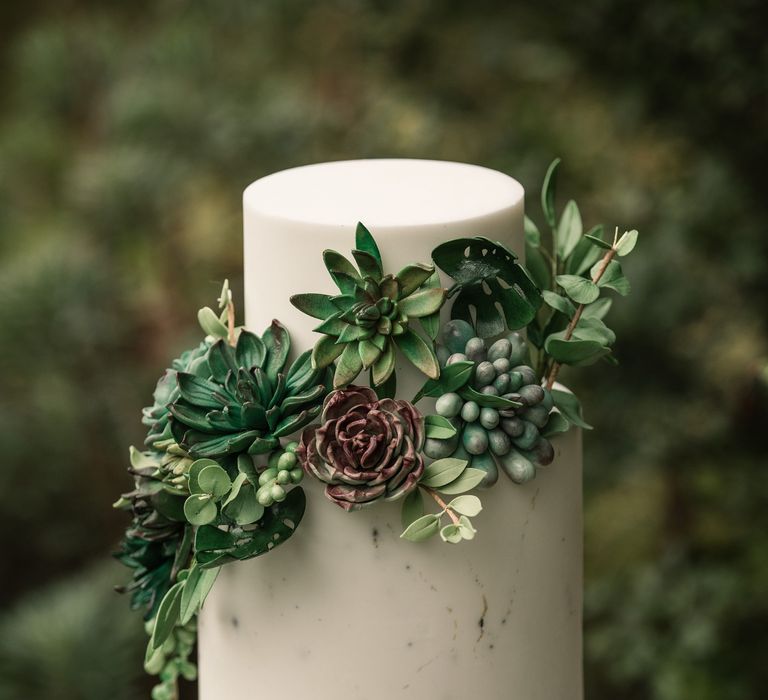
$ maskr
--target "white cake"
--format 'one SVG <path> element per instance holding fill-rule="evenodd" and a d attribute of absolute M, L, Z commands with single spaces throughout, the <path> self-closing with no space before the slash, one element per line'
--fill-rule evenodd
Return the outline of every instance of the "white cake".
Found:
<path fill-rule="evenodd" d="M 582 545 L 581 440 L 578 430 L 555 439 L 556 460 L 522 487 L 502 477 L 493 489 L 481 493 L 485 510 L 473 521 L 478 530 L 476 540 L 449 546 L 436 538 L 420 545 L 402 540 L 398 502 L 347 513 L 325 498 L 321 484 L 305 479 L 308 501 L 306 516 L 293 538 L 265 557 L 224 567 L 199 619 L 200 700 L 240 700 L 276 697 L 299 700 L 459 700 L 577 700 L 582 697 Z M 277 317 L 291 332 L 294 354 L 315 344 L 314 322 L 289 304 L 290 295 L 303 292 L 336 293 L 320 256 L 328 247 L 346 255 L 354 245 L 355 224 L 361 220 L 377 238 L 386 271 L 396 272 L 409 262 L 429 262 L 432 248 L 452 238 L 481 235 L 501 241 L 521 255 L 523 250 L 523 189 L 516 181 L 496 171 L 458 163 L 410 160 L 363 160 L 313 165 L 281 172 L 254 182 L 244 193 L 246 326 L 259 333 Z M 397 366 L 399 397 L 411 398 L 424 379 L 404 361 Z"/>

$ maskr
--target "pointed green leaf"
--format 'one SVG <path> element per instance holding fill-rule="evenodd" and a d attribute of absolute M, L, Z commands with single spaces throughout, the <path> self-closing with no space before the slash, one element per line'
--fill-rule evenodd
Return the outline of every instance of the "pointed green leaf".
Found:
<path fill-rule="evenodd" d="M 402 527 L 406 529 L 415 521 L 419 519 L 424 513 L 424 504 L 421 489 L 415 488 L 409 493 L 405 497 L 402 502 L 401 517 Z"/>
<path fill-rule="evenodd" d="M 569 200 L 565 206 L 561 216 L 557 227 L 556 236 L 557 249 L 560 259 L 564 260 L 569 257 L 582 237 L 583 229 L 582 219 L 579 211 L 578 206 L 574 200 Z"/>
<path fill-rule="evenodd" d="M 390 340 L 385 349 L 379 358 L 372 367 L 372 376 L 375 387 L 381 386 L 393 375 L 395 367 L 395 355 L 393 346 Z"/>
<path fill-rule="evenodd" d="M 332 297 L 326 294 L 312 293 L 292 295 L 290 301 L 292 305 L 304 313 L 314 318 L 323 320 L 334 314 L 339 310 L 334 302 Z"/>
<path fill-rule="evenodd" d="M 432 488 L 437 488 L 442 487 L 456 480 L 462 473 L 466 469 L 468 464 L 466 460 L 454 458 L 445 458 L 434 461 L 426 467 L 419 482 L 421 485 Z"/>
<path fill-rule="evenodd" d="M 433 314 L 420 318 L 420 324 L 429 338 L 435 342 L 440 330 L 440 314 L 439 310 Z M 435 270 L 428 280 L 422 285 L 426 288 L 430 288 L 441 289 L 441 283 L 439 273 Z"/>
<path fill-rule="evenodd" d="M 339 315 L 334 315 L 324 321 L 313 329 L 315 332 L 337 337 L 341 335 L 350 325 L 350 324 L 340 318 Z"/>
<path fill-rule="evenodd" d="M 473 375 L 475 363 L 470 361 L 456 362 L 443 368 L 438 379 L 431 379 L 426 382 L 414 399 L 414 403 L 424 396 L 437 397 L 444 395 L 442 394 L 453 392 L 466 385 Z"/>
<path fill-rule="evenodd" d="M 150 648 L 155 649 L 160 648 L 168 638 L 178 622 L 181 604 L 181 598 L 183 582 L 178 582 L 169 589 L 160 604 L 154 621 L 154 625 L 150 641 Z"/>
<path fill-rule="evenodd" d="M 402 538 L 414 542 L 421 542 L 433 536 L 438 532 L 440 524 L 440 520 L 438 516 L 434 514 L 427 514 L 417 519 L 408 526 L 400 536 Z"/>
<path fill-rule="evenodd" d="M 444 302 L 445 296 L 445 290 L 438 288 L 428 288 L 416 292 L 406 297 L 399 302 L 398 307 L 401 312 L 410 318 L 421 318 L 438 312 Z"/>
<path fill-rule="evenodd" d="M 571 302 L 566 298 L 548 290 L 546 290 L 541 293 L 546 304 L 552 308 L 564 314 L 569 318 L 572 318 L 575 313 L 575 308 Z"/>
<path fill-rule="evenodd" d="M 342 294 L 353 294 L 359 280 L 360 280 L 360 275 L 350 261 L 336 251 L 326 249 L 323 253 L 323 260 L 332 278 L 337 285 Z"/>
<path fill-rule="evenodd" d="M 557 171 L 561 161 L 560 158 L 556 158 L 548 167 L 543 183 L 541 193 L 541 203 L 543 212 L 546 220 L 549 226 L 554 229 L 556 222 L 555 202 L 556 190 Z"/>
<path fill-rule="evenodd" d="M 398 347 L 403 353 L 408 360 L 422 372 L 432 379 L 438 379 L 440 372 L 440 368 L 433 350 L 427 345 L 423 339 L 410 329 L 406 329 L 403 334 L 395 337 L 395 341 Z"/>
<path fill-rule="evenodd" d="M 595 245 L 591 238 L 597 237 L 601 237 L 603 229 L 602 224 L 594 227 L 586 234 L 581 238 L 571 254 L 565 262 L 565 274 L 582 275 L 601 257 L 601 250 L 599 246 Z"/>
<path fill-rule="evenodd" d="M 290 351 L 291 344 L 289 335 L 287 330 L 276 318 L 261 336 L 267 352 L 266 362 L 264 366 L 264 370 L 269 378 L 274 382 L 278 373 L 282 371 Z"/>
<path fill-rule="evenodd" d="M 331 336 L 324 336 L 318 340 L 313 349 L 311 358 L 313 367 L 318 369 L 330 366 L 344 351 L 344 346 L 335 344 L 336 338 Z"/>
<path fill-rule="evenodd" d="M 336 341 L 339 344 L 344 344 L 359 340 L 366 339 L 372 336 L 375 330 L 353 325 L 348 325 L 341 333 Z"/>
<path fill-rule="evenodd" d="M 381 295 L 395 301 L 399 299 L 401 295 L 401 286 L 398 280 L 390 275 L 386 275 L 382 280 L 380 286 Z"/>
<path fill-rule="evenodd" d="M 425 436 L 428 438 L 441 439 L 443 440 L 452 438 L 457 434 L 457 430 L 451 422 L 445 417 L 438 415 L 429 415 L 425 417 Z"/>
<path fill-rule="evenodd" d="M 226 339 L 228 336 L 228 328 L 219 319 L 218 315 L 209 307 L 203 307 L 198 312 L 198 320 L 199 324 L 205 333 L 216 338 Z"/>
<path fill-rule="evenodd" d="M 435 270 L 433 265 L 417 263 L 405 266 L 396 276 L 401 288 L 400 293 L 400 298 L 404 298 L 410 295 L 417 289 L 423 285 L 431 277 Z"/>
<path fill-rule="evenodd" d="M 367 369 L 372 366 L 375 361 L 379 358 L 382 352 L 377 345 L 370 340 L 362 340 L 359 345 L 359 351 L 362 364 L 364 369 Z"/>
<path fill-rule="evenodd" d="M 461 515 L 472 517 L 477 516 L 482 510 L 482 503 L 478 497 L 473 495 L 462 495 L 451 500 L 448 505 L 450 508 Z"/>
<path fill-rule="evenodd" d="M 479 469 L 475 469 L 470 466 L 463 471 L 460 476 L 448 484 L 437 489 L 441 493 L 448 495 L 455 495 L 467 492 L 477 487 L 482 483 L 486 476 L 486 471 Z"/>
<path fill-rule="evenodd" d="M 555 406 L 569 422 L 584 429 L 591 430 L 592 426 L 585 422 L 583 418 L 581 405 L 577 397 L 572 393 L 560 390 L 554 389 L 551 391 Z"/>
<path fill-rule="evenodd" d="M 570 423 L 559 411 L 552 411 L 549 415 L 546 425 L 544 427 L 541 431 L 541 435 L 546 438 L 552 437 L 557 434 L 563 433 L 568 431 L 570 427 Z"/>
<path fill-rule="evenodd" d="M 379 262 L 374 256 L 367 252 L 362 250 L 353 250 L 352 254 L 359 268 L 362 278 L 371 278 L 377 282 L 381 279 L 383 272 Z"/>
<path fill-rule="evenodd" d="M 258 366 L 262 366 L 266 355 L 266 347 L 262 340 L 255 334 L 242 329 L 238 338 L 235 353 L 236 360 L 239 367 L 248 369 Z"/>
<path fill-rule="evenodd" d="M 355 341 L 347 344 L 338 360 L 334 377 L 334 388 L 338 389 L 347 385 L 355 379 L 362 369 L 362 361 L 359 354 L 358 343 Z"/>
<path fill-rule="evenodd" d="M 525 239 L 526 243 L 535 248 L 539 247 L 541 243 L 541 235 L 535 222 L 526 215 L 524 218 L 524 225 Z"/>
<path fill-rule="evenodd" d="M 612 245 L 602 239 L 602 226 L 599 232 L 593 233 L 591 232 L 585 235 L 585 238 L 599 248 L 606 250 L 612 250 Z"/>
<path fill-rule="evenodd" d="M 375 258 L 378 263 L 380 268 L 383 267 L 381 255 L 375 239 L 367 228 L 359 221 L 356 228 L 356 242 L 355 247 L 359 250 L 366 252 Z"/>

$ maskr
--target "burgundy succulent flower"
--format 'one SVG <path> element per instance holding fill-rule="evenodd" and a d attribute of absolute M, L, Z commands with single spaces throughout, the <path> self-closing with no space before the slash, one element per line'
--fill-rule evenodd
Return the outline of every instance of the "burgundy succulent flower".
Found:
<path fill-rule="evenodd" d="M 424 442 L 424 418 L 415 406 L 407 401 L 391 399 L 378 399 L 374 391 L 366 387 L 351 386 L 331 393 L 325 400 L 320 426 L 310 426 L 304 430 L 297 453 L 305 471 L 326 483 L 326 496 L 346 511 L 358 509 L 379 499 L 392 500 L 403 496 L 415 487 L 424 470 L 423 458 L 421 452 Z"/>

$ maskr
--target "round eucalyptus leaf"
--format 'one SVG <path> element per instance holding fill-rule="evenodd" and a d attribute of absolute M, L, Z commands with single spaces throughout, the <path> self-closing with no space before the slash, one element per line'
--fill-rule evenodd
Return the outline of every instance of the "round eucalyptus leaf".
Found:
<path fill-rule="evenodd" d="M 209 496 L 201 495 L 192 495 L 185 500 L 184 508 L 184 512 L 187 519 L 192 525 L 200 526 L 209 524 L 215 520 L 218 512 L 216 505 Z"/>
<path fill-rule="evenodd" d="M 232 487 L 232 483 L 226 471 L 221 467 L 217 465 L 210 465 L 202 469 L 198 475 L 198 484 L 202 492 L 213 496 L 216 498 L 220 498 L 227 494 Z"/>

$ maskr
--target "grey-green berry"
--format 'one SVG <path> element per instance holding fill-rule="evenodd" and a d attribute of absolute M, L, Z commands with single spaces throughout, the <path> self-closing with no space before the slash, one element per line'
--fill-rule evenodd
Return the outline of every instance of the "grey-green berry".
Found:
<path fill-rule="evenodd" d="M 497 410 L 489 407 L 483 407 L 480 412 L 480 424 L 488 430 L 494 429 L 498 426 L 500 418 Z"/>
<path fill-rule="evenodd" d="M 500 466 L 513 482 L 520 484 L 527 482 L 535 476 L 535 465 L 523 455 L 513 450 L 509 454 L 499 459 Z"/>
<path fill-rule="evenodd" d="M 495 455 L 502 456 L 508 453 L 511 448 L 511 438 L 500 428 L 496 428 L 488 432 L 489 442 L 489 450 Z"/>
<path fill-rule="evenodd" d="M 522 435 L 521 435 L 513 440 L 515 446 L 523 450 L 528 450 L 532 448 L 539 438 L 540 434 L 538 428 L 533 424 L 527 421 L 523 420 L 524 429 Z"/>
<path fill-rule="evenodd" d="M 529 384 L 522 387 L 518 392 L 523 402 L 528 406 L 533 406 L 541 402 L 544 397 L 544 390 L 539 384 Z"/>
<path fill-rule="evenodd" d="M 457 393 L 451 392 L 438 397 L 436 404 L 436 410 L 437 414 L 447 418 L 452 418 L 456 416 L 460 413 L 462 406 L 462 399 Z"/>
<path fill-rule="evenodd" d="M 498 396 L 499 394 L 498 390 L 492 385 L 484 386 L 481 390 L 480 388 L 480 393 L 487 395 Z"/>
<path fill-rule="evenodd" d="M 464 362 L 468 360 L 467 355 L 463 353 L 454 353 L 448 357 L 448 359 L 445 366 L 449 366 L 458 362 Z"/>
<path fill-rule="evenodd" d="M 451 438 L 443 440 L 444 439 L 426 438 L 423 450 L 426 455 L 433 459 L 440 459 L 452 456 L 458 446 L 459 438 L 458 434 Z"/>
<path fill-rule="evenodd" d="M 475 386 L 479 388 L 491 384 L 496 377 L 496 371 L 492 363 L 484 361 L 478 364 L 475 369 Z"/>
<path fill-rule="evenodd" d="M 493 385 L 501 396 L 509 390 L 510 379 L 509 374 L 503 373 L 505 374 L 499 374 L 494 381 Z"/>
<path fill-rule="evenodd" d="M 493 343 L 488 350 L 488 359 L 492 362 L 501 358 L 508 360 L 512 349 L 512 344 L 508 338 L 502 338 Z"/>
<path fill-rule="evenodd" d="M 480 414 L 480 408 L 476 402 L 472 401 L 467 401 L 469 402 L 465 403 L 461 410 L 461 418 L 468 423 L 472 423 L 478 419 Z"/>
<path fill-rule="evenodd" d="M 553 446 L 547 438 L 540 437 L 531 450 L 521 451 L 524 456 L 536 465 L 547 466 L 553 462 L 555 455 Z"/>
<path fill-rule="evenodd" d="M 497 482 L 499 473 L 496 462 L 490 453 L 486 453 L 472 457 L 469 467 L 486 472 L 485 475 L 479 486 L 483 488 L 491 487 Z"/>
<path fill-rule="evenodd" d="M 476 424 L 468 424 L 463 431 L 462 439 L 463 445 L 467 452 L 472 455 L 477 455 L 482 454 L 488 450 L 488 435 L 484 428 Z"/>
<path fill-rule="evenodd" d="M 512 438 L 516 438 L 522 435 L 525 427 L 523 421 L 516 417 L 511 417 L 507 418 L 503 418 L 500 425 L 503 431 Z"/>
<path fill-rule="evenodd" d="M 486 354 L 485 343 L 481 338 L 473 337 L 466 344 L 464 352 L 469 359 L 475 362 L 481 362 L 486 359 Z"/>
<path fill-rule="evenodd" d="M 538 383 L 535 371 L 530 367 L 526 365 L 518 365 L 514 366 L 512 371 L 519 372 L 522 376 L 524 386 L 525 385 L 530 385 Z"/>
<path fill-rule="evenodd" d="M 474 335 L 474 331 L 471 325 L 466 321 L 458 319 L 447 322 L 443 330 L 442 337 L 442 344 L 448 348 L 450 352 L 455 353 L 461 352 L 465 349 L 466 344 Z"/>
<path fill-rule="evenodd" d="M 510 382 L 509 380 L 509 391 L 517 392 L 522 386 L 523 384 L 523 375 L 518 371 L 514 370 L 509 373 Z"/>
<path fill-rule="evenodd" d="M 511 366 L 510 361 L 506 358 L 500 358 L 493 361 L 492 363 L 498 374 L 506 373 L 510 370 Z"/>
<path fill-rule="evenodd" d="M 523 419 L 532 423 L 538 428 L 541 429 L 546 425 L 549 415 L 549 411 L 540 404 L 533 407 L 521 411 L 520 415 Z"/>

